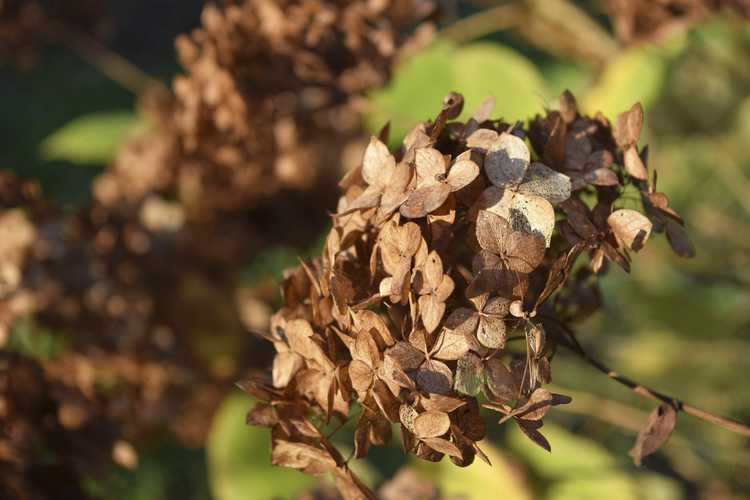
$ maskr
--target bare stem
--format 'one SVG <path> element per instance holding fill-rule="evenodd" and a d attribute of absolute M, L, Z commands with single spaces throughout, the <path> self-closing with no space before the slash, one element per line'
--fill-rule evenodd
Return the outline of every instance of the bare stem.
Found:
<path fill-rule="evenodd" d="M 671 405 L 677 410 L 741 435 L 750 437 L 750 426 L 729 418 L 718 415 L 692 405 L 672 396 L 663 393 L 643 385 L 617 372 L 612 370 L 600 361 L 588 354 L 578 342 L 572 332 L 566 329 L 563 345 L 571 350 L 593 367 L 611 379 L 629 388 L 635 393 L 643 397 Z"/>
<path fill-rule="evenodd" d="M 163 84 L 147 74 L 128 60 L 113 51 L 90 36 L 59 22 L 50 21 L 46 26 L 48 35 L 56 41 L 62 43 L 108 77 L 133 93 L 140 96 L 147 87 L 162 86 Z"/>

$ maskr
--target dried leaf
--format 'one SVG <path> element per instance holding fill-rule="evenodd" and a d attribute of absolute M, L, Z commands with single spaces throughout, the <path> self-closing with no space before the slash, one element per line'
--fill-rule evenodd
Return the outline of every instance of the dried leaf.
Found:
<path fill-rule="evenodd" d="M 677 413 L 673 406 L 663 403 L 656 407 L 649 416 L 646 426 L 639 433 L 634 446 L 629 453 L 636 465 L 640 466 L 643 458 L 655 452 L 664 444 L 671 434 L 676 424 Z"/>

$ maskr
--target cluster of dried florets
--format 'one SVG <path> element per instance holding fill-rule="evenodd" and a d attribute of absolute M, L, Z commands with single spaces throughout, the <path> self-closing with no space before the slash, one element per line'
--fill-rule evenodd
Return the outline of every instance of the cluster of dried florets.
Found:
<path fill-rule="evenodd" d="M 608 9 L 613 21 L 613 27 L 618 38 L 625 43 L 633 43 L 645 41 L 657 41 L 664 38 L 676 28 L 683 28 L 703 19 L 713 12 L 722 11 L 731 11 L 745 18 L 750 17 L 750 4 L 745 0 L 663 0 L 659 1 L 645 0 L 608 0 Z"/>
<path fill-rule="evenodd" d="M 691 252 L 679 218 L 647 176 L 646 151 L 637 149 L 644 114 L 639 104 L 620 116 L 613 127 L 603 116 L 581 116 L 572 95 L 566 92 L 560 100 L 560 109 L 532 119 L 527 127 L 489 119 L 493 101 L 487 100 L 467 123 L 455 121 L 464 104 L 460 94 L 449 94 L 438 117 L 411 130 L 399 151 L 391 154 L 381 138 L 372 137 L 359 167 L 348 174 L 340 184 L 344 189 L 322 257 L 289 271 L 283 284 L 284 307 L 274 315 L 268 338 L 277 350 L 270 379 L 249 379 L 242 387 L 261 400 L 247 416 L 250 424 L 272 426 L 273 462 L 313 473 L 333 472 L 345 496 L 370 496 L 352 476 L 345 463 L 313 422 L 335 418 L 347 421 L 355 404 L 361 409 L 354 434 L 355 455 L 364 457 L 370 447 L 390 440 L 392 423 L 400 425 L 404 450 L 427 460 L 439 460 L 446 454 L 456 465 L 469 465 L 477 455 L 486 460 L 477 442 L 486 435 L 478 398 L 487 398 L 483 406 L 501 413 L 501 423 L 512 419 L 527 436 L 544 448 L 551 448 L 541 432 L 542 418 L 552 406 L 570 401 L 543 388 L 551 379 L 549 358 L 565 324 L 590 314 L 598 306 L 598 291 L 590 276 L 605 271 L 607 259 L 629 269 L 631 251 L 639 251 L 653 230 L 666 228 L 678 253 Z M 641 193 L 645 213 L 625 207 L 621 196 L 625 185 L 634 185 Z M 587 251 L 591 262 L 573 269 L 578 257 Z"/>
<path fill-rule="evenodd" d="M 46 372 L 62 365 L 68 381 L 84 395 L 76 409 L 79 418 L 66 420 L 72 430 L 104 414 L 115 422 L 129 440 L 166 425 L 192 441 L 202 442 L 211 415 L 232 379 L 258 356 L 249 345 L 230 359 L 210 359 L 203 351 L 206 336 L 218 331 L 238 335 L 244 332 L 234 305 L 236 270 L 264 248 L 281 243 L 305 244 L 318 235 L 327 216 L 308 217 L 312 207 L 333 201 L 335 188 L 312 186 L 315 180 L 339 170 L 346 145 L 361 134 L 361 118 L 353 102 L 372 86 L 387 82 L 391 66 L 404 47 L 420 37 L 404 33 L 411 23 L 429 14 L 432 3 L 419 0 L 395 0 L 382 2 L 294 1 L 245 1 L 205 6 L 202 27 L 176 43 L 188 74 L 175 80 L 173 92 L 158 88 L 144 96 L 144 106 L 155 117 L 153 130 L 126 143 L 111 167 L 94 182 L 94 201 L 72 216 L 50 211 L 38 212 L 30 207 L 44 204 L 37 187 L 9 176 L 0 178 L 0 257 L 0 347 L 4 346 L 14 321 L 32 314 L 37 325 L 66 335 L 68 352 L 42 364 Z M 276 221 L 304 219 L 309 223 L 293 231 Z M 289 187 L 303 188 L 277 202 L 280 189 Z M 110 390 L 102 391 L 98 379 L 107 379 Z"/>
<path fill-rule="evenodd" d="M 84 480 L 101 472 L 100 466 L 113 458 L 124 465 L 134 466 L 135 454 L 126 443 L 117 441 L 116 428 L 102 415 L 102 405 L 96 400 L 87 400 L 87 396 L 57 377 L 62 373 L 51 373 L 35 361 L 0 351 L 0 497 L 24 500 L 51 498 L 90 498 L 83 488 Z M 83 400 L 91 417 L 82 422 L 77 407 Z"/>
<path fill-rule="evenodd" d="M 367 91 L 388 82 L 392 66 L 405 47 L 425 40 L 430 32 L 430 24 L 423 24 L 414 37 L 405 32 L 434 11 L 433 2 L 418 0 L 390 0 L 382 2 L 347 2 L 314 0 L 230 1 L 222 7 L 210 4 L 204 8 L 201 27 L 176 40 L 180 61 L 188 72 L 174 81 L 174 95 L 161 100 L 157 110 L 162 136 L 140 145 L 142 161 L 156 168 L 138 167 L 144 181 L 132 183 L 131 161 L 119 163 L 97 183 L 97 197 L 106 204 L 142 198 L 146 190 L 166 192 L 177 197 L 192 218 L 203 219 L 251 208 L 283 188 L 308 189 L 321 177 L 336 171 L 348 144 L 359 138 L 362 122 L 355 102 Z"/>
<path fill-rule="evenodd" d="M 61 26 L 92 34 L 102 26 L 104 3 L 100 0 L 80 0 L 72 3 L 61 0 L 4 0 L 0 5 L 0 63 L 10 62 L 22 68 L 29 68 L 35 61 L 39 48 L 46 44 L 55 43 L 59 34 L 56 30 Z"/>

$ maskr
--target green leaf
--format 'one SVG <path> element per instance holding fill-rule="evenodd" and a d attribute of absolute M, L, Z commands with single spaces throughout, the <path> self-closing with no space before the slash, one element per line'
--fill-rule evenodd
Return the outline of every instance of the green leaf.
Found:
<path fill-rule="evenodd" d="M 247 426 L 245 422 L 245 415 L 253 403 L 249 397 L 237 394 L 227 398 L 215 416 L 207 442 L 209 475 L 212 492 L 216 500 L 246 500 L 251 498 L 264 499 L 287 499 L 296 498 L 299 493 L 314 484 L 315 479 L 307 476 L 296 470 L 275 466 L 270 463 L 270 433 L 267 429 Z"/>
<path fill-rule="evenodd" d="M 90 114 L 75 119 L 54 132 L 43 141 L 40 147 L 40 155 L 47 160 L 63 160 L 81 164 L 102 164 L 110 162 L 114 157 L 118 146 L 137 128 L 145 126 L 134 113 L 125 111 L 115 111 Z"/>
<path fill-rule="evenodd" d="M 492 117 L 504 117 L 510 121 L 532 115 L 542 109 L 547 94 L 543 79 L 533 63 L 512 49 L 494 43 L 479 43 L 456 47 L 445 42 L 439 42 L 409 59 L 398 68 L 390 85 L 371 94 L 366 121 L 371 131 L 378 131 L 386 122 L 391 121 L 392 140 L 390 145 L 396 145 L 409 130 L 419 122 L 434 118 L 439 111 L 443 97 L 451 91 L 457 91 L 464 94 L 465 104 L 462 116 L 465 120 L 486 96 L 496 96 L 497 102 Z"/>
<path fill-rule="evenodd" d="M 477 458 L 471 466 L 463 468 L 458 467 L 446 458 L 437 463 L 427 462 L 414 457 L 410 457 L 410 464 L 420 475 L 433 481 L 438 487 L 443 497 L 448 498 L 459 497 L 468 500 L 480 500 L 497 497 L 506 500 L 524 500 L 531 499 L 532 495 L 523 477 L 506 457 L 488 442 L 484 441 L 479 444 L 490 460 L 492 467 Z"/>

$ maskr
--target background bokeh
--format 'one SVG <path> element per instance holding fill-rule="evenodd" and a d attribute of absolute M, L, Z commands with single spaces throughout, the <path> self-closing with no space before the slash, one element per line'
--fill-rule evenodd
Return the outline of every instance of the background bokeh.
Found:
<path fill-rule="evenodd" d="M 448 90 L 463 92 L 469 113 L 488 94 L 498 99 L 494 114 L 509 120 L 531 117 L 554 105 L 564 88 L 574 92 L 583 111 L 614 116 L 639 100 L 646 110 L 645 142 L 650 144 L 650 166 L 659 172 L 659 185 L 685 220 L 698 254 L 691 261 L 676 258 L 661 238 L 637 255 L 630 276 L 615 267 L 602 281 L 604 308 L 581 327 L 579 341 L 609 365 L 640 382 L 700 406 L 748 422 L 750 416 L 750 145 L 750 25 L 727 12 L 660 26 L 659 34 L 617 39 L 603 2 L 549 0 L 537 2 L 446 2 L 434 43 L 399 62 L 388 86 L 368 92 L 358 105 L 368 129 L 375 132 L 389 119 L 394 143 L 416 122 L 432 116 Z M 554 387 L 574 400 L 550 413 L 544 430 L 553 448 L 549 456 L 511 428 L 496 428 L 485 445 L 494 467 L 479 463 L 462 470 L 449 463 L 410 463 L 421 476 L 433 479 L 448 498 L 489 498 L 488 492 L 502 492 L 504 499 L 736 499 L 750 497 L 750 447 L 748 440 L 682 414 L 670 442 L 638 469 L 626 454 L 652 406 L 562 351 L 555 356 Z M 69 47 L 54 45 L 40 49 L 32 66 L 4 64 L 0 70 L 0 167 L 40 182 L 46 196 L 70 213 L 90 202 L 92 184 L 114 159 L 119 145 L 152 125 L 136 110 L 137 96 Z M 210 418 L 191 423 L 202 427 L 187 440 L 164 427 L 139 436 L 135 462 L 127 460 L 90 475 L 85 488 L 93 497 L 132 499 L 210 499 L 326 498 L 311 479 L 296 471 L 270 467 L 268 431 L 243 425 L 250 398 L 227 382 L 223 391 L 209 398 Z M 326 227 L 321 223 L 317 236 L 266 241 L 246 256 L 227 279 L 238 292 L 225 297 L 202 277 L 182 281 L 175 314 L 186 317 L 191 344 L 215 371 L 236 362 L 235 353 L 258 350 L 249 358 L 262 365 L 269 357 L 243 321 L 243 314 L 267 315 L 277 300 L 276 287 L 284 269 L 318 250 Z M 123 56 L 148 75 L 167 84 L 180 72 L 173 48 L 174 37 L 199 25 L 203 2 L 178 0 L 112 2 L 107 2 L 108 24 L 99 36 L 107 50 Z M 40 326 L 33 315 L 17 321 L 3 349 L 41 360 L 64 355 L 66 333 Z M 395 444 L 352 466 L 373 486 L 384 482 L 408 461 Z M 262 207 L 267 224 L 295 232 L 300 222 L 287 220 L 284 204 L 291 198 L 280 196 Z M 326 193 L 317 209 L 322 215 L 335 209 Z M 346 429 L 337 436 L 346 444 Z"/>

